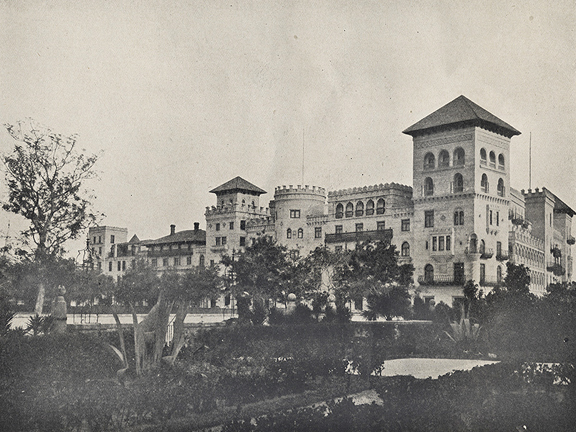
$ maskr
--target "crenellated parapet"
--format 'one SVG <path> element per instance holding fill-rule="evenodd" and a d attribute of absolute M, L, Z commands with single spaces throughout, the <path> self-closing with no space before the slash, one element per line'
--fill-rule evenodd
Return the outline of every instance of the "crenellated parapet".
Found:
<path fill-rule="evenodd" d="M 292 184 L 288 186 L 284 185 L 282 186 L 277 186 L 275 189 L 275 199 L 282 199 L 282 197 L 289 196 L 296 194 L 307 195 L 314 195 L 318 197 L 325 198 L 326 196 L 326 189 L 321 187 L 316 186 L 304 185 L 297 185 L 295 188 Z"/>
<path fill-rule="evenodd" d="M 274 225 L 274 218 L 270 216 L 266 216 L 268 217 L 263 217 L 250 219 L 246 221 L 246 229 L 250 228 L 267 226 Z"/>
<path fill-rule="evenodd" d="M 388 183 L 384 184 L 380 184 L 376 185 L 343 189 L 329 192 L 328 195 L 329 199 L 333 200 L 350 196 L 364 194 L 373 194 L 377 193 L 382 194 L 389 194 L 393 193 L 403 195 L 408 198 L 412 197 L 412 187 L 396 183 Z"/>
<path fill-rule="evenodd" d="M 266 207 L 259 207 L 243 204 L 234 203 L 222 206 L 210 206 L 206 207 L 205 215 L 206 217 L 218 215 L 227 215 L 239 212 L 242 212 L 259 216 L 261 215 L 265 216 L 270 214 L 270 209 Z"/>

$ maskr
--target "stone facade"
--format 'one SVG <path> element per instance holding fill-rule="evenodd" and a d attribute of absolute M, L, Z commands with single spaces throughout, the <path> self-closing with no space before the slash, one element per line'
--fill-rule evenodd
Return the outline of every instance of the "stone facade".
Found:
<path fill-rule="evenodd" d="M 428 300 L 443 301 L 449 304 L 462 297 L 462 284 L 471 279 L 486 292 L 503 282 L 507 261 L 528 266 L 531 272 L 533 293 L 543 294 L 548 283 L 570 281 L 572 277 L 571 245 L 575 243 L 571 230 L 573 210 L 546 188 L 526 192 L 510 189 L 510 140 L 521 132 L 461 96 L 404 131 L 413 138 L 413 187 L 392 183 L 330 191 L 319 187 L 304 185 L 277 187 L 268 207 L 260 205 L 260 195 L 266 192 L 238 176 L 210 192 L 216 193 L 216 206 L 206 207 L 206 229 L 203 240 L 195 237 L 191 265 L 219 263 L 221 255 L 240 251 L 260 235 L 268 235 L 301 257 L 320 245 L 336 250 L 353 248 L 358 241 L 387 239 L 398 248 L 400 263 L 414 264 L 415 287 Z M 125 266 L 119 263 L 125 250 L 149 260 L 162 259 L 160 270 L 174 266 L 184 269 L 168 259 L 178 253 L 164 239 L 126 242 L 127 246 L 112 246 L 110 236 L 114 234 L 116 243 L 126 241 L 127 229 L 99 226 L 90 230 L 89 242 L 99 267 L 113 275 L 121 274 Z M 177 247 L 192 247 L 186 241 Z"/>

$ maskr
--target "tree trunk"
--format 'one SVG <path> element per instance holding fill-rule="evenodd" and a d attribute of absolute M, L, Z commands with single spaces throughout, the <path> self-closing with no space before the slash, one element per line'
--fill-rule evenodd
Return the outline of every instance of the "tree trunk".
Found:
<path fill-rule="evenodd" d="M 40 317 L 41 313 L 42 315 L 45 296 L 45 287 L 44 282 L 40 282 L 39 285 L 37 298 L 35 306 L 35 314 L 39 315 Z"/>

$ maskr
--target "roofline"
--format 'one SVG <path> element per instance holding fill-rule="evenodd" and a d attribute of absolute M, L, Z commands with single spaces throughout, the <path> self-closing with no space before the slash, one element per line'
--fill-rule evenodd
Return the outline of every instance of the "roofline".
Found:
<path fill-rule="evenodd" d="M 404 130 L 402 133 L 414 137 L 412 138 L 453 129 L 461 129 L 471 127 L 478 127 L 504 136 L 511 139 L 513 136 L 522 134 L 518 130 L 505 128 L 488 121 L 480 119 L 473 119 L 475 120 L 470 120 L 451 123 L 447 123 L 447 124 L 420 129 L 411 130 L 411 127 Z"/>

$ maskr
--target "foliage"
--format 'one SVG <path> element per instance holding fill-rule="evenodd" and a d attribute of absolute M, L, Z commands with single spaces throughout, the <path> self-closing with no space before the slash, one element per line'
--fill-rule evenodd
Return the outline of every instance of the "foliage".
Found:
<path fill-rule="evenodd" d="M 507 265 L 507 274 L 504 280 L 504 284 L 509 292 L 513 293 L 522 294 L 529 294 L 530 278 L 530 270 L 523 265 L 518 265 L 508 262 Z"/>
<path fill-rule="evenodd" d="M 411 297 L 406 286 L 395 285 L 385 285 L 373 290 L 366 296 L 367 300 L 367 310 L 363 312 L 363 316 L 369 320 L 375 320 L 378 316 L 382 316 L 387 319 L 391 319 L 395 316 L 400 316 L 404 317 L 409 316 L 410 312 Z"/>

